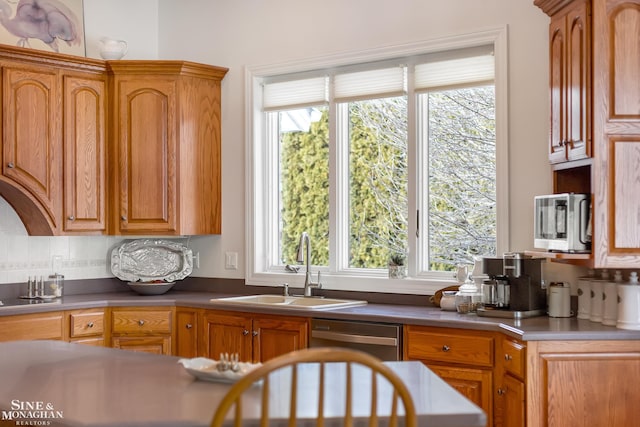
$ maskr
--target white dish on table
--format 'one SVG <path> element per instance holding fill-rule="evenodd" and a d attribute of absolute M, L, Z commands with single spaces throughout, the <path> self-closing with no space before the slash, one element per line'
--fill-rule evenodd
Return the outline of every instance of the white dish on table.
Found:
<path fill-rule="evenodd" d="M 237 381 L 250 371 L 260 366 L 260 363 L 255 364 L 251 363 L 240 362 L 238 371 L 227 370 L 221 371 L 218 370 L 218 361 L 202 357 L 196 357 L 198 358 L 186 359 L 182 359 L 178 360 L 178 363 L 182 364 L 186 371 L 197 379 L 206 381 L 226 383 L 234 383 Z"/>

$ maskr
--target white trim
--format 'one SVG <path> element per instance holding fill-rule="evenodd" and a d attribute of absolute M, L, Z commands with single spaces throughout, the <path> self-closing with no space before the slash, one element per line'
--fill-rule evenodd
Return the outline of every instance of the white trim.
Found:
<path fill-rule="evenodd" d="M 507 26 L 503 26 L 460 35 L 439 38 L 431 40 L 384 47 L 354 52 L 343 52 L 331 55 L 261 66 L 248 66 L 245 70 L 245 92 L 246 160 L 245 165 L 247 178 L 245 199 L 246 213 L 246 284 L 276 286 L 288 281 L 293 287 L 301 287 L 304 280 L 304 267 L 297 273 L 265 272 L 265 261 L 269 258 L 260 251 L 264 248 L 264 236 L 257 236 L 254 231 L 258 229 L 256 214 L 261 203 L 255 196 L 257 180 L 267 178 L 255 176 L 254 167 L 260 167 L 255 163 L 262 148 L 256 136 L 261 134 L 259 127 L 264 125 L 255 120 L 259 112 L 254 109 L 255 96 L 260 96 L 259 83 L 266 76 L 307 71 L 313 69 L 334 67 L 357 63 L 384 60 L 394 57 L 408 56 L 483 45 L 493 43 L 495 47 L 496 99 L 496 151 L 497 171 L 496 196 L 500 202 L 497 211 L 497 254 L 509 251 L 508 124 L 508 65 Z M 335 257 L 337 247 L 331 242 L 329 269 L 323 269 L 323 288 L 330 289 L 393 293 L 430 294 L 443 287 L 455 283 L 452 273 L 452 280 L 443 280 L 441 273 L 430 277 L 426 274 L 417 279 L 390 280 L 383 274 L 373 274 L 369 277 L 352 277 L 345 281 Z M 416 164 L 409 164 L 410 191 L 415 195 L 416 187 L 412 174 L 416 173 Z M 415 242 L 411 237 L 415 236 L 415 218 L 410 218 L 409 240 Z M 421 257 L 420 249 L 414 246 L 410 256 Z M 423 153 L 411 153 L 415 144 L 409 144 L 411 157 L 415 159 Z M 409 215 L 415 215 L 417 206 L 409 206 Z M 336 135 L 331 135 L 330 140 L 335 152 Z M 330 221 L 334 221 L 338 212 L 331 210 Z M 336 162 L 335 154 L 330 155 L 329 163 Z M 338 195 L 330 194 L 330 199 L 333 203 Z M 338 241 L 332 234 L 330 242 Z M 417 133 L 416 129 L 409 129 L 409 133 Z M 415 106 L 408 111 L 415 114 Z M 324 270 L 334 271 L 330 276 Z M 421 233 L 424 225 L 421 218 Z M 337 113 L 330 110 L 330 114 Z"/>

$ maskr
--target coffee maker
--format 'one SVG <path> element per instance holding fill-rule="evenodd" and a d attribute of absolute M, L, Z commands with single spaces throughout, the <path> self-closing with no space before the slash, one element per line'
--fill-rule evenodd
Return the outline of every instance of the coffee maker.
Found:
<path fill-rule="evenodd" d="M 478 316 L 512 318 L 517 319 L 543 315 L 546 311 L 547 303 L 546 290 L 542 276 L 542 263 L 546 260 L 542 258 L 535 258 L 519 253 L 505 253 L 502 258 L 482 257 L 482 272 L 487 278 L 483 280 L 482 287 L 483 294 L 481 307 L 477 311 Z"/>

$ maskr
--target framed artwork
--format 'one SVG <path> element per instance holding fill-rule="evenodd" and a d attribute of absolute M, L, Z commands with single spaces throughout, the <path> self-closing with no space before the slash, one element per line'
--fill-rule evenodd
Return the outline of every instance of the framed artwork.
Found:
<path fill-rule="evenodd" d="M 0 0 L 0 43 L 17 46 L 81 56 L 85 55 L 83 0 Z"/>

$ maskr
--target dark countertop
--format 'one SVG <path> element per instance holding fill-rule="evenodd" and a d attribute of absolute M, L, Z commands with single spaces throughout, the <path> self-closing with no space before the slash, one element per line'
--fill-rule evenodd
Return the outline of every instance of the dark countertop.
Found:
<path fill-rule="evenodd" d="M 178 363 L 179 357 L 150 354 L 54 341 L 13 341 L 0 344 L 0 407 L 2 414 L 0 425 L 21 425 L 145 427 L 158 426 L 185 427 L 209 427 L 216 408 L 229 389 L 231 384 L 196 380 Z M 406 385 L 412 396 L 419 426 L 462 426 L 477 427 L 486 425 L 486 416 L 481 409 L 462 396 L 420 362 L 384 362 Z M 331 385 L 332 399 L 325 399 L 325 426 L 344 426 L 344 367 L 337 363 L 329 363 L 324 372 L 326 384 Z M 352 402 L 355 425 L 364 425 L 370 403 L 371 375 L 365 375 L 360 366 L 354 366 L 353 383 L 354 393 Z M 297 371 L 299 394 L 315 402 L 319 376 L 317 364 L 302 364 Z M 271 399 L 277 402 L 290 402 L 291 371 L 285 369 L 270 377 Z M 243 395 L 243 425 L 256 425 L 262 388 L 256 385 Z M 378 381 L 378 413 L 383 425 L 391 407 L 392 389 L 383 381 Z M 318 410 L 312 405 L 298 405 L 297 419 L 300 425 L 315 425 Z M 289 408 L 285 405 L 269 405 L 271 426 L 286 426 Z M 26 405 L 47 409 L 30 411 Z"/>
<path fill-rule="evenodd" d="M 50 303 L 13 306 L 0 306 L 0 316 L 8 315 L 102 307 L 129 306 L 177 306 L 212 309 L 222 309 L 245 312 L 341 320 L 353 320 L 481 330 L 496 331 L 527 341 L 552 340 L 640 340 L 640 332 L 620 329 L 577 318 L 553 318 L 542 316 L 525 319 L 510 319 L 483 317 L 472 314 L 461 314 L 441 310 L 434 306 L 403 305 L 372 303 L 361 306 L 321 311 L 286 307 L 231 306 L 222 302 L 210 302 L 211 299 L 237 295 L 214 292 L 193 292 L 172 290 L 165 294 L 157 296 L 140 296 L 130 291 L 69 295 Z M 426 302 L 427 297 L 421 296 Z"/>

